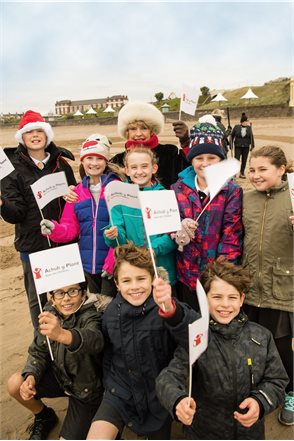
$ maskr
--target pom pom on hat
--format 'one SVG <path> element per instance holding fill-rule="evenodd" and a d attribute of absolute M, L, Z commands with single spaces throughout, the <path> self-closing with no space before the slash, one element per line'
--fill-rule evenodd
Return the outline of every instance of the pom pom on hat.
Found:
<path fill-rule="evenodd" d="M 97 156 L 102 158 L 108 161 L 110 158 L 110 147 L 112 143 L 111 140 L 104 135 L 100 134 L 91 134 L 85 141 L 82 145 L 80 153 L 80 161 L 87 156 Z"/>
<path fill-rule="evenodd" d="M 196 156 L 203 154 L 214 154 L 218 156 L 222 159 L 225 159 L 222 140 L 223 140 L 223 132 L 215 127 L 217 126 L 208 123 L 197 123 L 191 128 L 190 133 L 190 138 L 191 140 L 188 153 L 187 154 L 187 158 L 190 162 Z"/>
<path fill-rule="evenodd" d="M 23 134 L 31 131 L 37 129 L 42 129 L 45 133 L 47 138 L 46 147 L 52 142 L 54 135 L 51 125 L 44 120 L 40 113 L 28 109 L 25 113 L 19 124 L 18 130 L 16 133 L 15 137 L 18 143 L 25 145 L 22 136 Z"/>
<path fill-rule="evenodd" d="M 128 125 L 136 121 L 143 121 L 153 133 L 157 135 L 163 130 L 164 122 L 164 118 L 161 112 L 153 105 L 148 103 L 140 102 L 129 102 L 123 106 L 118 115 L 118 132 L 120 136 L 126 139 L 128 138 L 127 133 Z"/>
<path fill-rule="evenodd" d="M 203 116 L 199 118 L 198 122 L 201 123 L 207 123 L 211 124 L 215 126 L 216 129 L 217 127 L 217 123 L 214 117 L 210 114 L 207 114 L 203 115 Z"/>

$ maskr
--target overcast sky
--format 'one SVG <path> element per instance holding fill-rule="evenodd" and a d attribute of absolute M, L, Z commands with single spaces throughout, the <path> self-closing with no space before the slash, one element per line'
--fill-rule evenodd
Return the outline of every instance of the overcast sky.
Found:
<path fill-rule="evenodd" d="M 53 110 L 56 100 L 69 99 L 74 100 L 100 98 L 120 94 L 127 95 L 129 99 L 149 101 L 154 100 L 154 94 L 160 91 L 166 96 L 172 91 L 180 95 L 183 83 L 199 88 L 205 85 L 211 89 L 226 89 L 244 86 L 258 86 L 269 80 L 284 76 L 293 76 L 294 20 L 294 2 L 208 2 L 203 2 L 85 2 L 15 2 L 1 1 L 1 93 L 0 112 L 19 112 L 31 109 L 46 113 Z"/>

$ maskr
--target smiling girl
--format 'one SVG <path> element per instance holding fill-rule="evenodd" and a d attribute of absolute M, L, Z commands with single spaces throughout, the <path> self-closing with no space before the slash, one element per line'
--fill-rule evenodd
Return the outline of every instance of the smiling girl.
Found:
<path fill-rule="evenodd" d="M 292 339 L 293 333 L 293 288 L 294 284 L 293 261 L 293 229 L 294 219 L 286 174 L 294 171 L 292 164 L 288 164 L 284 153 L 281 148 L 273 146 L 266 146 L 252 152 L 249 167 L 249 180 L 255 189 L 244 194 L 243 207 L 243 219 L 245 230 L 243 263 L 250 266 L 251 286 L 250 291 L 245 301 L 245 310 L 251 320 L 261 324 L 272 332 L 279 352 L 290 381 L 286 389 L 285 404 L 278 418 L 283 424 L 290 425 L 294 424 L 293 365 Z"/>
<path fill-rule="evenodd" d="M 110 146 L 111 142 L 106 136 L 98 134 L 92 135 L 83 143 L 80 154 L 80 175 L 83 181 L 74 189 L 78 196 L 78 201 L 75 203 L 66 203 L 60 222 L 52 221 L 45 219 L 41 222 L 41 229 L 43 234 L 48 234 L 51 241 L 59 243 L 67 243 L 77 238 L 79 239 L 79 243 L 82 262 L 88 284 L 89 291 L 93 293 L 99 293 L 111 296 L 115 295 L 116 291 L 113 281 L 105 278 L 101 277 L 102 270 L 108 256 L 109 248 L 105 243 L 103 236 L 103 229 L 109 222 L 109 218 L 104 196 L 104 192 L 106 185 L 110 182 L 124 177 L 117 165 L 107 163 L 110 157 Z"/>
<path fill-rule="evenodd" d="M 136 246 L 147 246 L 147 241 L 141 212 L 138 208 L 134 208 L 122 205 L 118 205 L 112 208 L 112 213 L 113 226 L 105 230 L 105 240 L 108 246 L 115 248 L 118 241 L 119 245 L 126 244 L 128 240 L 132 240 Z M 152 150 L 142 147 L 136 147 L 126 152 L 124 159 L 125 171 L 130 183 L 137 184 L 141 191 L 166 190 L 156 179 L 155 175 L 158 169 L 157 160 Z M 176 245 L 168 234 L 159 234 L 150 236 L 152 248 L 156 257 L 157 264 L 164 267 L 168 272 L 171 285 L 175 285 L 176 281 L 175 258 L 175 253 Z"/>

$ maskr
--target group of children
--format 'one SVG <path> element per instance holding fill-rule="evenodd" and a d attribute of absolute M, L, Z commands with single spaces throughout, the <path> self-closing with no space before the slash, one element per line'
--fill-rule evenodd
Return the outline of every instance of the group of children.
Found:
<path fill-rule="evenodd" d="M 42 397 L 69 396 L 69 407 L 60 433 L 61 439 L 85 439 L 88 432 L 88 439 L 116 439 L 126 426 L 151 439 L 169 439 L 172 418 L 179 419 L 187 428 L 187 436 L 196 439 L 262 439 L 264 435 L 264 416 L 281 404 L 286 386 L 288 407 L 283 408 L 285 424 L 293 424 L 293 416 L 289 411 L 293 397 L 293 364 L 291 342 L 293 325 L 291 287 L 293 283 L 293 217 L 285 171 L 291 171 L 281 148 L 267 147 L 252 152 L 248 177 L 256 189 L 243 195 L 241 188 L 233 179 L 226 184 L 195 223 L 209 197 L 204 171 L 206 167 L 224 159 L 221 131 L 211 123 L 198 123 L 190 131 L 190 142 L 186 157 L 181 149 L 175 156 L 174 146 L 159 146 L 157 136 L 163 126 L 163 116 L 153 105 L 141 103 L 129 103 L 124 106 L 118 117 L 119 132 L 128 139 L 121 169 L 122 153 L 111 159 L 111 142 L 103 135 L 91 135 L 82 145 L 80 156 L 82 181 L 66 199 L 61 198 L 49 204 L 42 221 L 28 186 L 41 176 L 65 169 L 69 184 L 75 184 L 74 176 L 64 157 L 71 154 L 55 146 L 52 141 L 51 127 L 36 112 L 26 112 L 17 133 L 20 144 L 16 150 L 6 149 L 15 169 L 2 183 L 1 207 L 3 220 L 16 224 L 16 246 L 23 260 L 26 288 L 29 299 L 36 296 L 28 260 L 29 253 L 48 248 L 46 234 L 54 244 L 78 240 L 88 288 L 80 284 L 61 288 L 51 292 L 43 313 L 30 306 L 35 336 L 24 371 L 11 376 L 8 383 L 9 393 L 36 415 L 30 439 L 46 439 L 57 420 L 56 413 L 41 402 Z M 183 228 L 172 235 L 162 234 L 150 236 L 156 264 L 163 268 L 156 279 L 141 216 L 139 209 L 119 205 L 112 209 L 110 226 L 104 195 L 106 185 L 115 179 L 139 185 L 141 192 L 165 189 L 156 174 L 176 192 Z M 186 393 L 188 333 L 187 325 L 199 317 L 195 286 L 199 277 L 207 293 L 210 315 L 208 348 L 194 365 L 192 399 Z M 108 308 L 101 314 L 94 305 L 101 294 L 107 297 Z M 270 332 L 248 320 L 242 309 L 244 297 L 249 318 L 271 330 L 278 347 L 278 352 Z M 54 358 L 51 362 L 45 336 L 50 337 Z M 238 266 L 241 262 L 250 269 L 250 283 L 245 268 Z M 220 255 L 226 262 L 219 263 Z"/>

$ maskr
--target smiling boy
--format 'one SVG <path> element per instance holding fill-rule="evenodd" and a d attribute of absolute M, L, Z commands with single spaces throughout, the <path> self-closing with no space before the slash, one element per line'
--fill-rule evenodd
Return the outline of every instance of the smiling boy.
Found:
<path fill-rule="evenodd" d="M 41 398 L 48 398 L 68 396 L 69 400 L 68 409 L 60 433 L 61 439 L 85 439 L 93 416 L 99 405 L 102 397 L 101 375 L 101 353 L 104 343 L 103 335 L 100 329 L 101 317 L 94 305 L 97 297 L 86 293 L 86 283 L 82 282 L 51 291 L 49 295 L 50 301 L 46 305 L 43 312 L 39 316 L 39 330 L 33 342 L 29 348 L 29 356 L 23 371 L 13 374 L 8 381 L 8 392 L 15 399 L 34 414 L 35 419 L 31 429 L 30 439 L 46 439 L 58 420 L 54 410 L 45 406 Z M 49 337 L 52 350 L 54 361 L 51 361 L 49 351 L 45 337 Z"/>

